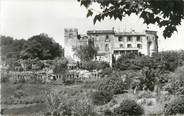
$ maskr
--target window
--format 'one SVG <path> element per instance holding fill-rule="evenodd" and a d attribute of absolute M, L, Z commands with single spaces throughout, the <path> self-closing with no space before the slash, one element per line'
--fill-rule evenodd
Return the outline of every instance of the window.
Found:
<path fill-rule="evenodd" d="M 114 54 L 118 54 L 118 51 L 114 51 Z"/>
<path fill-rule="evenodd" d="M 123 44 L 120 44 L 120 48 L 123 48 Z"/>
<path fill-rule="evenodd" d="M 69 38 L 70 38 L 74 35 L 72 33 L 69 33 Z"/>
<path fill-rule="evenodd" d="M 141 49 L 142 47 L 142 45 L 141 44 L 137 44 L 137 48 Z"/>
<path fill-rule="evenodd" d="M 99 45 L 95 44 L 97 45 L 95 45 L 97 50 L 99 50 L 99 48 L 100 50 Z"/>
<path fill-rule="evenodd" d="M 123 37 L 121 36 L 119 36 L 118 39 L 118 41 L 123 41 Z"/>
<path fill-rule="evenodd" d="M 140 36 L 137 36 L 137 42 L 141 42 L 141 40 Z"/>
<path fill-rule="evenodd" d="M 105 42 L 109 42 L 109 37 L 110 36 L 106 35 Z"/>
<path fill-rule="evenodd" d="M 109 51 L 109 44 L 105 44 L 105 51 Z"/>
<path fill-rule="evenodd" d="M 131 36 L 128 36 L 127 40 L 128 42 L 132 41 L 132 40 Z"/>
<path fill-rule="evenodd" d="M 132 48 L 132 45 L 131 44 L 127 44 L 128 49 L 129 48 Z"/>

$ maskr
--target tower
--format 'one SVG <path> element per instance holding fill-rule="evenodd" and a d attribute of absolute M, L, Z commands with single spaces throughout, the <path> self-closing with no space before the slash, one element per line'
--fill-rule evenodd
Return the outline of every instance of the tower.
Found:
<path fill-rule="evenodd" d="M 74 28 L 65 28 L 64 31 L 64 46 L 65 52 L 63 53 L 65 53 L 64 55 L 65 57 L 69 57 L 73 59 L 74 59 L 74 53 L 73 49 L 77 46 L 78 38 L 77 40 L 78 33 L 78 29 Z"/>

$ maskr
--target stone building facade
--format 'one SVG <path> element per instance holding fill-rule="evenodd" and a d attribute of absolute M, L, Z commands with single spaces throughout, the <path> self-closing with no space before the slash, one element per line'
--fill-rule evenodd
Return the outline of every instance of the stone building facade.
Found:
<path fill-rule="evenodd" d="M 81 45 L 87 45 L 89 40 L 92 40 L 94 44 L 94 46 L 98 49 L 98 53 L 96 57 L 96 60 L 106 61 L 110 63 L 111 65 L 112 59 L 112 55 L 114 55 L 116 59 L 117 58 L 122 54 L 125 54 L 131 52 L 138 54 L 140 53 L 146 55 L 151 56 L 153 53 L 158 52 L 158 43 L 157 39 L 158 39 L 157 33 L 156 31 L 146 30 L 142 33 L 136 32 L 134 30 L 130 32 L 118 32 L 113 29 L 111 30 L 91 30 L 87 31 L 87 35 L 82 35 L 84 36 L 79 35 L 78 33 L 78 30 L 76 29 L 65 29 L 65 56 L 71 56 L 72 58 L 76 58 L 75 57 L 73 50 L 71 49 Z M 79 37 L 79 36 L 80 36 L 80 40 Z"/>

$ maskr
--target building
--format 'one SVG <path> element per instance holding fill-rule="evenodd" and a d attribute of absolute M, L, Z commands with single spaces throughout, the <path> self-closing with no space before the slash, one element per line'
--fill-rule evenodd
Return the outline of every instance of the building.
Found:
<path fill-rule="evenodd" d="M 87 35 L 84 35 L 79 38 L 78 30 L 76 29 L 65 29 L 65 54 L 66 52 L 65 57 L 70 56 L 73 58 L 75 58 L 74 51 L 73 53 L 73 48 L 74 48 L 81 45 L 87 45 L 89 40 L 92 40 L 94 44 L 94 46 L 98 49 L 98 53 L 96 57 L 96 60 L 106 61 L 110 63 L 111 65 L 112 59 L 112 55 L 114 55 L 116 59 L 117 58 L 122 54 L 130 53 L 142 54 L 150 56 L 154 53 L 156 52 L 157 54 L 158 50 L 158 43 L 157 39 L 158 39 L 157 33 L 156 31 L 146 30 L 142 33 L 136 32 L 133 30 L 130 32 L 118 32 L 113 29 L 111 30 L 91 30 L 87 31 Z"/>
<path fill-rule="evenodd" d="M 78 29 L 74 28 L 75 29 L 64 29 L 64 39 L 65 37 L 64 42 L 64 50 L 65 48 L 64 56 L 68 58 L 71 58 L 75 60 L 79 60 L 78 59 L 74 54 L 74 49 L 79 46 L 83 45 L 87 45 L 89 40 L 88 36 L 84 35 L 79 35 L 78 33 Z"/>

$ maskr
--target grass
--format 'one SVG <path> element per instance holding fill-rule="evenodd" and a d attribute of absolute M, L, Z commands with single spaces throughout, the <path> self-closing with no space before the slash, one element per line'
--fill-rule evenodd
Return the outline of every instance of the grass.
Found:
<path fill-rule="evenodd" d="M 26 106 L 17 108 L 5 109 L 4 110 L 4 114 L 9 115 L 27 115 L 25 116 L 29 115 L 32 115 L 36 113 L 42 114 L 41 113 L 43 114 L 43 112 L 47 112 L 47 108 L 45 104 L 36 104 L 34 105 Z"/>
<path fill-rule="evenodd" d="M 24 91 L 23 92 L 27 95 L 20 98 L 23 100 L 31 100 L 27 98 L 29 98 L 32 97 L 44 99 L 44 92 L 42 91 L 56 91 L 56 93 L 58 93 L 62 96 L 66 95 L 71 97 L 70 98 L 68 98 L 68 100 L 73 97 L 76 96 L 86 95 L 88 97 L 91 91 L 95 90 L 95 82 L 87 82 L 85 83 L 67 86 L 66 85 L 50 84 L 30 84 L 26 83 L 20 84 L 2 83 L 1 86 L 1 95 L 2 101 L 7 100 L 12 96 L 14 96 L 15 92 L 18 90 Z M 35 103 L 31 104 L 8 104 L 10 105 L 4 104 L 2 105 L 4 109 L 4 113 L 8 115 L 8 116 L 12 114 L 15 115 L 24 115 L 28 116 L 35 115 L 33 116 L 39 115 L 37 116 L 43 115 L 43 113 L 47 112 L 47 104 L 43 103 Z M 160 114 L 162 111 L 163 107 L 163 103 L 159 102 L 156 102 L 158 103 L 149 106 L 145 104 L 143 104 L 144 109 L 145 111 L 145 115 L 153 115 Z M 126 93 L 124 94 L 114 95 L 113 98 L 116 102 L 116 104 L 120 104 L 123 99 L 129 99 L 136 100 L 138 99 L 137 94 L 130 93 Z M 89 85 L 88 87 L 88 84 L 92 84 L 91 86 Z"/>
<path fill-rule="evenodd" d="M 37 115 L 34 113 L 38 113 L 38 115 L 42 114 L 43 116 L 43 113 L 48 111 L 47 108 L 47 104 L 43 103 L 31 103 L 30 99 L 31 100 L 33 99 L 40 100 L 44 100 L 46 94 L 45 91 L 56 91 L 57 93 L 59 92 L 65 94 L 69 94 L 67 95 L 72 96 L 76 94 L 79 94 L 80 91 L 84 91 L 78 88 L 81 88 L 81 85 L 74 85 L 68 86 L 56 84 L 38 84 L 20 83 L 15 84 L 9 83 L 2 83 L 1 86 L 1 100 L 3 104 L 1 104 L 2 108 L 4 109 L 4 113 L 9 116 L 9 115 L 13 114 L 14 115 Z M 20 98 L 16 98 L 15 95 L 17 92 L 18 91 L 22 91 L 25 95 Z M 15 103 L 18 101 L 23 101 L 23 103 Z M 9 103 L 8 105 L 5 101 L 8 101 Z"/>

